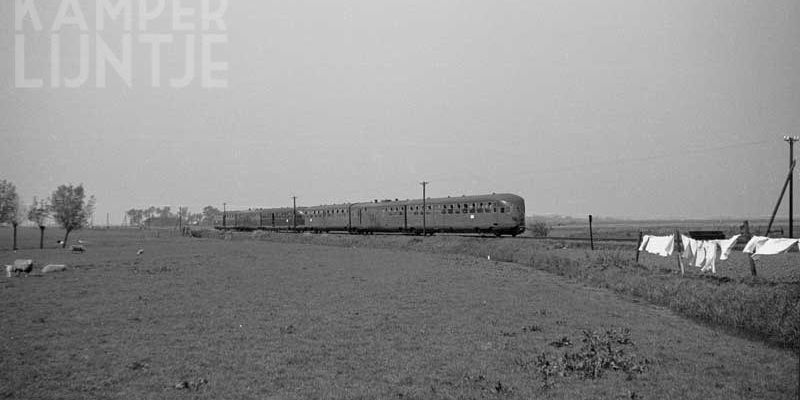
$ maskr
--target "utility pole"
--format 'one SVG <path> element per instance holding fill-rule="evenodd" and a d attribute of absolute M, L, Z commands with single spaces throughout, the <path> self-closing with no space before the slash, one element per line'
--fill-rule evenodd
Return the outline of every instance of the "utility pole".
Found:
<path fill-rule="evenodd" d="M 427 232 L 426 227 L 426 216 L 427 212 L 426 203 L 426 186 L 431 182 L 424 181 L 419 183 L 423 186 L 423 236 L 426 236 Z"/>
<path fill-rule="evenodd" d="M 293 202 L 293 218 L 292 216 L 293 222 L 293 230 L 297 231 L 296 230 L 296 202 L 297 196 L 292 196 Z"/>
<path fill-rule="evenodd" d="M 789 183 L 789 238 L 794 238 L 793 229 L 793 177 L 794 173 L 791 173 Z M 792 137 L 784 136 L 784 140 L 789 143 L 790 151 L 790 169 L 793 164 L 794 160 L 793 153 L 793 146 L 800 138 L 796 136 Z"/>

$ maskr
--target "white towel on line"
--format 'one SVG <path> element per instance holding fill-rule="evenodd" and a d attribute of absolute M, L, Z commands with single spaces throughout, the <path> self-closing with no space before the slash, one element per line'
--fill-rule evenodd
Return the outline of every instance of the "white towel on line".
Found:
<path fill-rule="evenodd" d="M 800 243 L 800 239 L 772 238 L 770 238 L 762 242 L 760 246 L 756 246 L 756 250 L 752 257 L 755 259 L 762 255 L 774 255 L 782 253 L 786 251 L 790 248 Z"/>
<path fill-rule="evenodd" d="M 760 236 L 752 236 L 748 242 L 742 252 L 749 253 L 755 253 L 769 239 L 768 237 Z"/>
<path fill-rule="evenodd" d="M 669 256 L 673 253 L 675 237 L 674 235 L 664 236 L 659 236 L 645 235 L 640 246 L 639 250 L 662 256 Z"/>

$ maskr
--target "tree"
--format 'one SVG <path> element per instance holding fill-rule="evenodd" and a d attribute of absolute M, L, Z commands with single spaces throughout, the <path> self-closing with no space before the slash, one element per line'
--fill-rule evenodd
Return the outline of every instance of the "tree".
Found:
<path fill-rule="evenodd" d="M 62 248 L 67 246 L 66 245 L 70 232 L 87 226 L 94 211 L 95 199 L 93 195 L 88 200 L 85 200 L 85 191 L 81 183 L 76 187 L 72 185 L 60 185 L 51 197 L 51 205 L 54 219 L 66 232 L 65 236 L 62 243 Z"/>
<path fill-rule="evenodd" d="M 20 222 L 20 205 L 19 198 L 16 192 L 16 188 L 14 184 L 5 180 L 0 180 L 0 223 L 11 223 L 13 230 L 13 250 L 17 250 L 17 227 Z"/>
<path fill-rule="evenodd" d="M 134 226 L 132 225 L 140 226 L 143 222 L 146 210 L 136 209 L 131 209 L 126 212 L 129 219 L 129 225 Z"/>
<path fill-rule="evenodd" d="M 157 209 L 156 207 L 152 206 L 151 206 L 145 210 L 145 215 L 146 219 L 145 221 L 148 226 L 149 226 L 152 221 L 151 220 L 155 214 Z"/>
<path fill-rule="evenodd" d="M 188 219 L 189 215 L 189 208 L 187 207 L 180 207 L 179 206 L 177 215 L 178 217 L 178 223 L 179 225 L 183 224 L 188 225 L 189 223 Z"/>
<path fill-rule="evenodd" d="M 206 223 L 212 223 L 213 225 L 213 220 L 216 215 L 222 214 L 220 210 L 214 207 L 209 205 L 209 206 L 204 207 L 202 212 L 203 216 L 203 222 Z"/>
<path fill-rule="evenodd" d="M 39 202 L 35 196 L 33 202 L 31 205 L 28 212 L 28 220 L 35 223 L 40 228 L 40 249 L 44 249 L 44 241 L 45 221 L 50 215 L 50 207 L 46 199 L 40 200 Z"/>
<path fill-rule="evenodd" d="M 163 222 L 169 219 L 172 215 L 170 206 L 164 206 L 163 208 L 159 209 L 156 211 L 159 216 L 159 219 Z"/>

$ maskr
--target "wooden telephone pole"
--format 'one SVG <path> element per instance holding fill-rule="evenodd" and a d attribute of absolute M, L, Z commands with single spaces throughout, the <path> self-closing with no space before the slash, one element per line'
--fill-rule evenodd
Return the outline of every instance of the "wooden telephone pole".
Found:
<path fill-rule="evenodd" d="M 423 236 L 426 236 L 427 232 L 426 231 L 426 213 L 427 215 L 426 208 L 426 186 L 431 182 L 424 181 L 419 183 L 423 186 Z"/>
<path fill-rule="evenodd" d="M 794 227 L 793 220 L 793 173 L 790 172 L 789 185 L 789 238 L 794 238 L 793 227 Z M 785 136 L 784 140 L 789 143 L 790 150 L 789 155 L 790 153 L 790 171 L 794 164 L 793 147 L 794 143 L 800 140 L 800 137 L 795 136 L 793 137 Z"/>
<path fill-rule="evenodd" d="M 293 226 L 293 230 L 297 231 L 295 230 L 297 229 L 296 220 L 296 202 L 297 196 L 292 196 L 293 202 L 293 217 L 292 215 L 293 223 L 292 221 Z"/>

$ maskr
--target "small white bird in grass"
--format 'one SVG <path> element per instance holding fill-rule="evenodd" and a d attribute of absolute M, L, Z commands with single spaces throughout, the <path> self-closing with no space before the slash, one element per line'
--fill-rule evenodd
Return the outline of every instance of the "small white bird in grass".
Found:
<path fill-rule="evenodd" d="M 137 251 L 137 255 L 142 255 L 144 253 L 144 249 L 140 249 Z"/>

